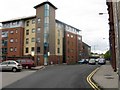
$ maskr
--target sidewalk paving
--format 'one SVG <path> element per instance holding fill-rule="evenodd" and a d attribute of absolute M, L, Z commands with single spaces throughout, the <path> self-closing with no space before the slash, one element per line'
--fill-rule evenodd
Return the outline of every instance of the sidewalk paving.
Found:
<path fill-rule="evenodd" d="M 44 68 L 46 66 L 35 66 L 37 67 L 33 67 L 30 69 L 34 70 L 38 70 Z"/>
<path fill-rule="evenodd" d="M 102 88 L 116 88 L 117 90 L 118 86 L 118 76 L 117 72 L 114 72 L 111 65 L 110 66 L 110 62 L 107 62 L 106 65 L 101 65 L 99 69 L 94 75 L 92 78 L 98 85 L 99 86 Z"/>

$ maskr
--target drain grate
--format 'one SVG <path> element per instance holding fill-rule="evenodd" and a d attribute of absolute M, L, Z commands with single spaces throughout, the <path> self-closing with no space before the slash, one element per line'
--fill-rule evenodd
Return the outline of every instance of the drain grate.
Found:
<path fill-rule="evenodd" d="M 105 74 L 107 75 L 104 75 L 106 79 L 113 79 L 115 78 L 111 75 L 109 74 Z"/>

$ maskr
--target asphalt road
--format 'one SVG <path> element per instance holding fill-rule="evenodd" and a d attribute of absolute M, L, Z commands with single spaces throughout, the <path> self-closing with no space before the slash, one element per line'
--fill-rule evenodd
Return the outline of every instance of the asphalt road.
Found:
<path fill-rule="evenodd" d="M 36 72 L 32 74 L 27 77 L 23 78 L 18 81 L 13 83 L 14 84 L 9 84 L 11 85 L 4 87 L 7 88 L 91 88 L 91 86 L 87 83 L 86 79 L 89 74 L 95 69 L 99 66 L 97 65 L 88 65 L 85 64 L 81 65 L 60 65 L 48 66 L 44 69 L 43 70 L 39 70 Z"/>

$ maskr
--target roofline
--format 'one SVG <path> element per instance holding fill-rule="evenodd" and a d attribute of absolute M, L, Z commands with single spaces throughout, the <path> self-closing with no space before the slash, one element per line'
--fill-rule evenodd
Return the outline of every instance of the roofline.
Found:
<path fill-rule="evenodd" d="M 83 43 L 89 47 L 91 48 L 91 46 L 90 46 L 84 42 L 82 40 L 82 44 Z"/>
<path fill-rule="evenodd" d="M 22 17 L 14 19 L 3 21 L 0 22 L 1 23 L 5 23 L 13 21 L 23 20 L 35 18 L 36 16 L 35 14 L 34 16 L 24 17 Z"/>
<path fill-rule="evenodd" d="M 57 9 L 57 7 L 56 7 L 51 3 L 48 1 L 46 1 L 42 3 L 35 6 L 34 7 L 35 9 L 45 4 L 49 4 L 50 5 L 55 9 Z"/>
<path fill-rule="evenodd" d="M 56 19 L 56 21 L 57 21 L 64 24 L 69 26 L 73 28 L 78 30 L 79 31 L 83 31 L 81 30 L 76 28 L 63 22 Z"/>

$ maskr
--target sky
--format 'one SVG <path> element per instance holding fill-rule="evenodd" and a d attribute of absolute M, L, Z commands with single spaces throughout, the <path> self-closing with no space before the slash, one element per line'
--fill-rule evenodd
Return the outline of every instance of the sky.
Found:
<path fill-rule="evenodd" d="M 108 17 L 108 13 L 107 9 L 106 0 L 48 0 L 49 1 L 58 8 L 56 11 L 56 19 L 57 19 L 65 23 L 77 28 L 81 30 L 81 33 L 83 42 L 84 42 L 90 46 L 91 46 L 91 51 L 97 53 L 105 53 L 109 48 L 109 39 L 108 41 L 109 36 L 109 32 Z M 0 0 L 0 22 L 3 21 L 12 19 L 20 17 L 36 15 L 36 11 L 33 7 L 45 1 L 47 0 L 45 0 Z M 104 13 L 103 15 L 99 15 L 99 13 Z"/>

